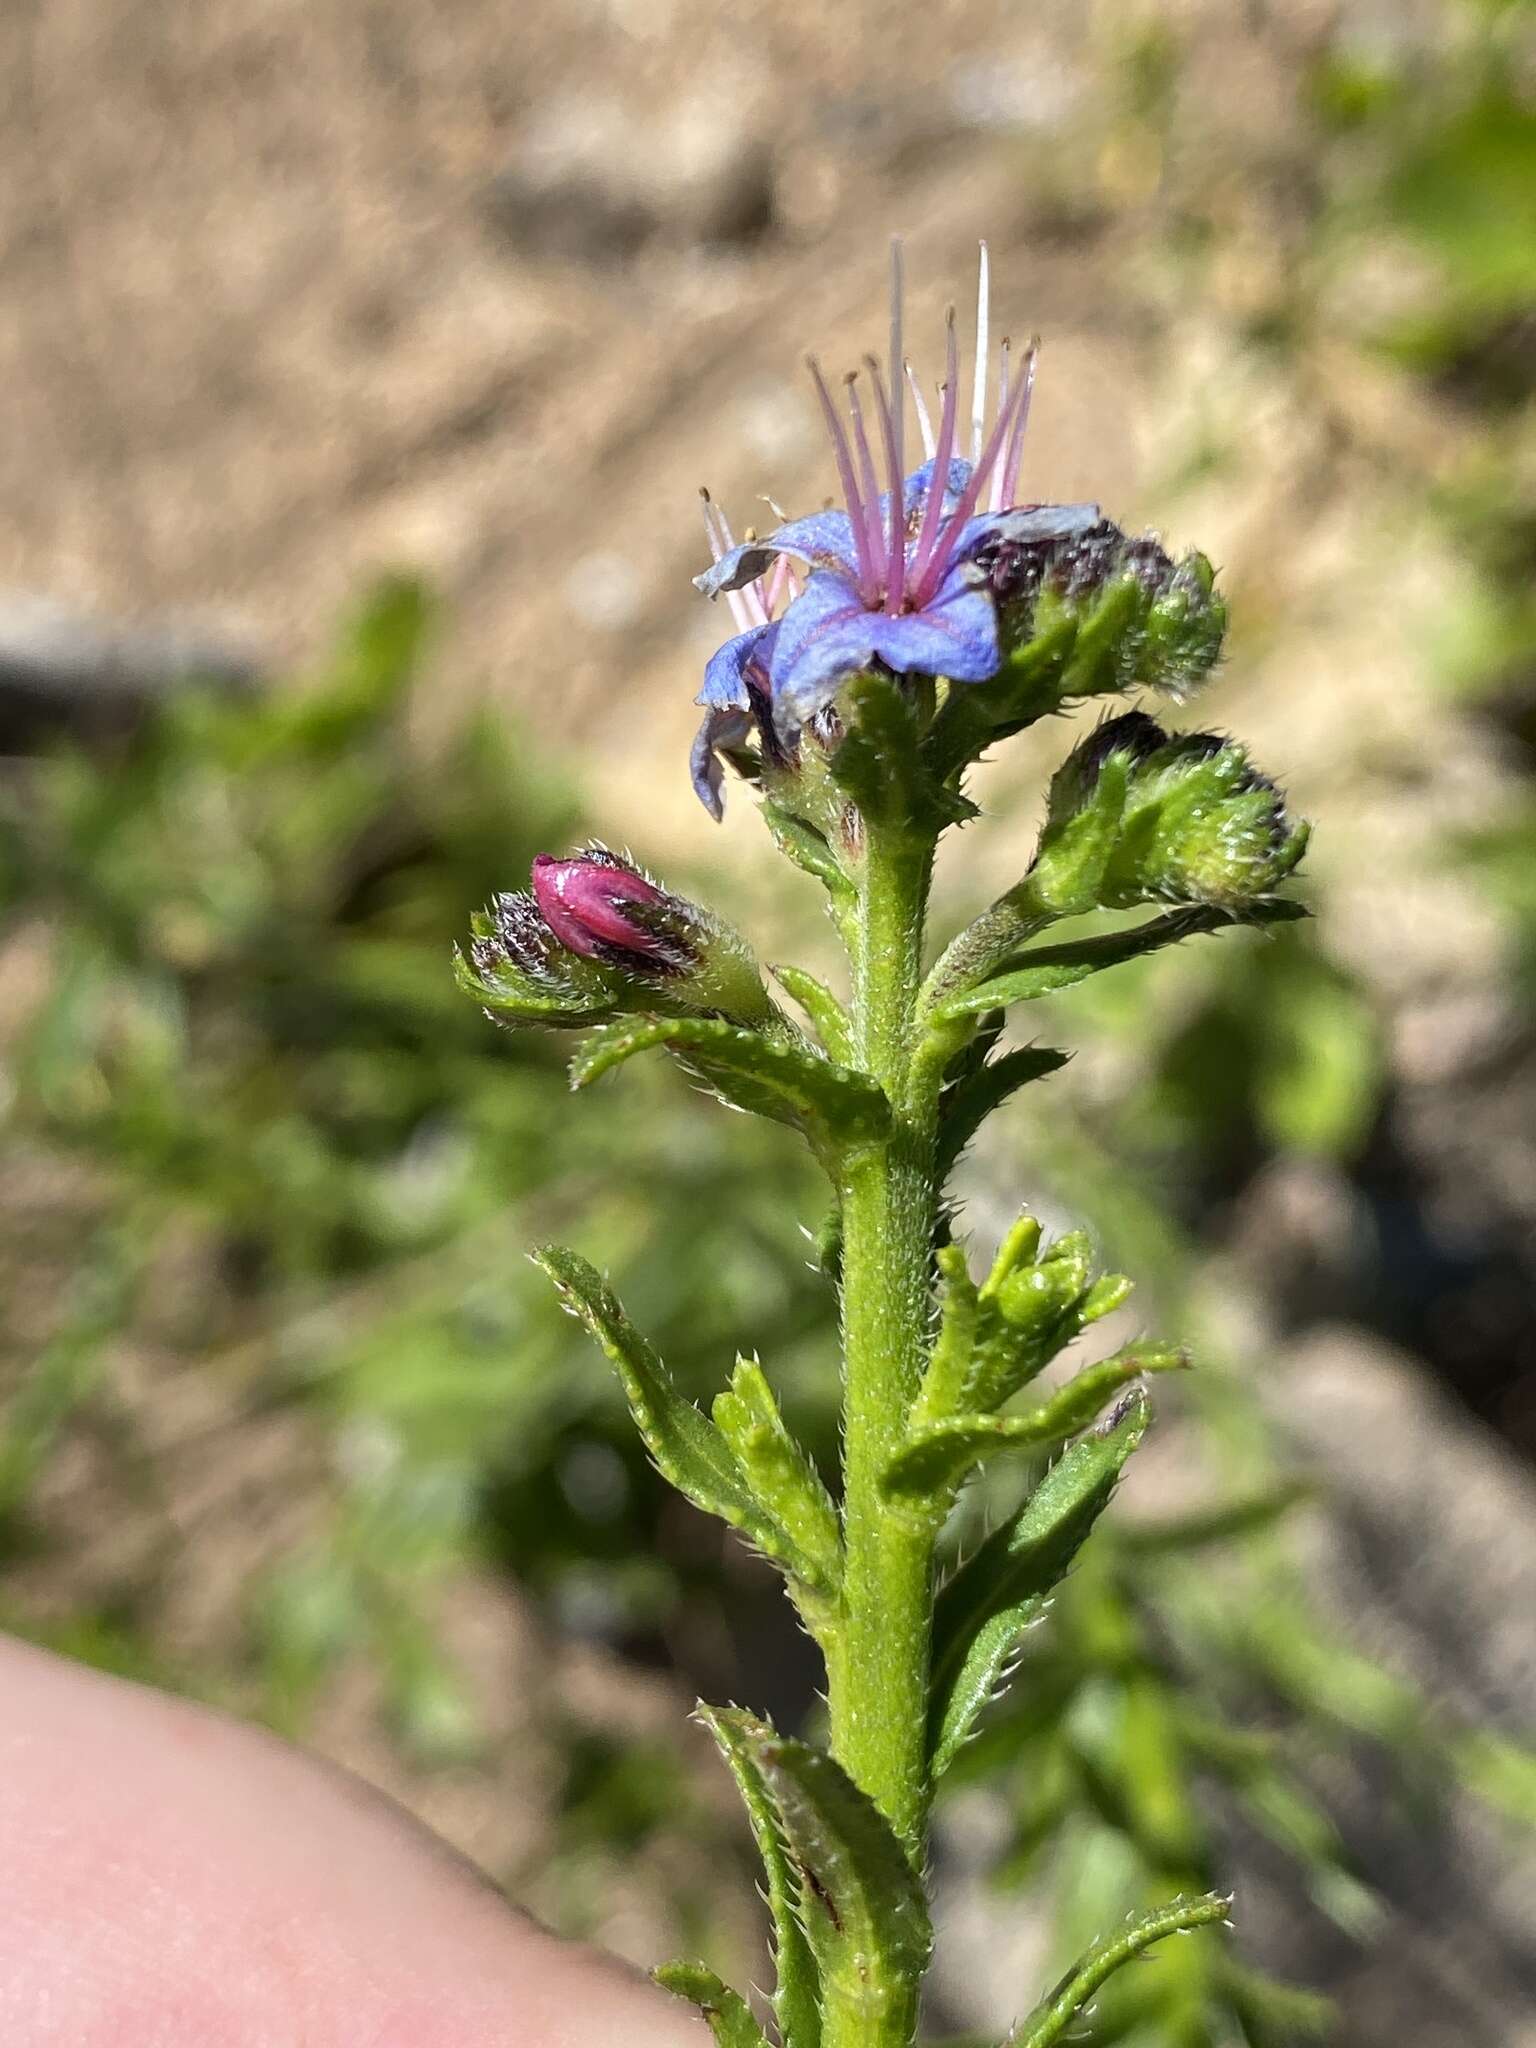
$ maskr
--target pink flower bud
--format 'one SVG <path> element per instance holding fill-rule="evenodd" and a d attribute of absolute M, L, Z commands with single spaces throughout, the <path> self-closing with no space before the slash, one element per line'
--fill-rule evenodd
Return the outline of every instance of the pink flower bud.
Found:
<path fill-rule="evenodd" d="M 676 932 L 657 929 L 657 920 L 626 915 L 627 906 L 639 906 L 664 913 L 677 907 L 671 898 L 607 849 L 594 848 L 564 860 L 542 853 L 532 862 L 532 889 L 540 914 L 554 936 L 569 952 L 615 964 L 645 964 L 674 972 L 684 965 Z"/>

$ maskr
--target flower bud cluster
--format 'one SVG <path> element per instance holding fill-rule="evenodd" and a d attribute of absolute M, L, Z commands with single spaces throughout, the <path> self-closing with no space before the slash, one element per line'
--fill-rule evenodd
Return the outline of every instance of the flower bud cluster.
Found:
<path fill-rule="evenodd" d="M 1242 745 L 1209 732 L 1171 736 L 1147 715 L 1133 711 L 1104 724 L 1071 754 L 1053 782 L 1047 823 L 1027 886 L 1037 909 L 1059 915 L 1094 907 L 1129 908 L 1155 900 L 1238 908 L 1270 895 L 1297 866 L 1306 848 L 1310 827 L 1291 818 L 1278 785 L 1253 767 Z"/>
<path fill-rule="evenodd" d="M 1062 658 L 1059 696 L 1064 699 L 1115 693 L 1138 683 L 1179 694 L 1203 681 L 1218 660 L 1228 617 L 1207 557 L 1193 551 L 1176 563 L 1154 536 L 1130 537 L 1106 517 L 1082 532 L 1053 538 L 999 541 L 979 552 L 975 560 L 999 611 L 1005 666 L 1037 662 L 1043 649 L 1057 648 Z"/>
<path fill-rule="evenodd" d="M 763 1021 L 771 1008 L 756 962 L 741 936 L 701 907 L 659 885 L 624 858 L 595 842 L 566 859 L 540 853 L 532 864 L 531 891 L 502 894 L 473 921 L 468 961 L 460 961 L 460 978 L 501 1021 L 585 1025 L 636 1010 L 722 1016 L 745 1022 Z"/>

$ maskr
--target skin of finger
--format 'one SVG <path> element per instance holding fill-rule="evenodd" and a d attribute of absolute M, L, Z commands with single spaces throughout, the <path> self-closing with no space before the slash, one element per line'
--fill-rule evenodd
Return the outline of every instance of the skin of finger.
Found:
<path fill-rule="evenodd" d="M 708 2048 L 709 2030 L 684 2007 L 618 1963 L 556 1939 L 508 1907 L 478 1873 L 370 1788 L 237 1721 L 15 1643 L 0 1642 L 0 1868 L 5 1872 L 5 1910 L 0 1915 L 0 2040 L 9 2048 L 352 2048 Z"/>

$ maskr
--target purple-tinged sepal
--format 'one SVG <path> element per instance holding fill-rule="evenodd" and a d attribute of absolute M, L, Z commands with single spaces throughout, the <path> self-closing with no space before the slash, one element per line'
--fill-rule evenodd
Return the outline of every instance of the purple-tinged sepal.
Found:
<path fill-rule="evenodd" d="M 1281 788 L 1252 764 L 1243 745 L 1213 733 L 1168 735 L 1161 746 L 1138 754 L 1130 769 L 1122 826 L 1105 872 L 1101 901 L 1113 908 L 1129 908 L 1152 902 L 1214 906 L 1237 914 L 1269 898 L 1300 864 L 1310 837 L 1310 823 L 1292 816 Z"/>
<path fill-rule="evenodd" d="M 978 523 L 966 556 L 996 606 L 1001 654 L 996 678 L 977 691 L 954 694 L 944 708 L 935 750 L 950 769 L 976 758 L 996 741 L 1076 701 L 1147 687 L 1176 697 L 1190 692 L 1209 674 L 1220 656 L 1227 611 L 1207 558 L 1193 553 L 1176 562 L 1155 536 L 1130 537 L 1090 505 L 1026 507 Z"/>
<path fill-rule="evenodd" d="M 1072 633 L 1059 681 L 1061 699 L 1099 696 L 1142 685 L 1181 695 L 1206 678 L 1218 659 L 1225 631 L 1226 609 L 1207 558 L 1193 553 L 1176 563 L 1155 535 L 1131 537 L 1106 518 L 1069 531 L 1032 538 L 1004 533 L 981 545 L 975 556 L 998 606 L 1009 660 L 1029 661 L 1031 648 Z M 1077 513 L 1089 508 L 1044 508 Z"/>
<path fill-rule="evenodd" d="M 604 1022 L 619 1014 L 623 1006 L 623 985 L 600 964 L 571 953 L 556 939 L 530 892 L 502 892 L 482 911 L 472 915 L 469 945 L 455 955 L 455 975 L 461 989 L 476 999 L 494 1020 L 508 1025 L 537 1024 L 573 1028 Z"/>

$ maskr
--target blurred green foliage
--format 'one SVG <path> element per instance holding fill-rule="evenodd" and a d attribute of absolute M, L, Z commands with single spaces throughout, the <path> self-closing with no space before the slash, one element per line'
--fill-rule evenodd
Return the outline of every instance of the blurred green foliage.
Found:
<path fill-rule="evenodd" d="M 490 714 L 471 715 L 431 757 L 407 736 L 408 695 L 431 620 L 420 590 L 397 583 L 375 593 L 321 672 L 258 696 L 178 696 L 115 753 L 14 763 L 0 805 L 4 933 L 36 987 L 8 1048 L 0 1168 L 22 1209 L 68 1165 L 67 1195 L 9 1250 L 0 1497 L 6 1555 L 64 1574 L 35 1608 L 13 1596 L 7 1619 L 87 1658 L 233 1699 L 298 1732 L 335 1674 L 360 1660 L 376 1673 L 387 1717 L 410 1754 L 430 1764 L 475 1753 L 477 1715 L 441 1639 L 434 1605 L 455 1568 L 507 1568 L 545 1602 L 557 1625 L 659 1661 L 673 1637 L 711 1639 L 691 1611 L 719 1600 L 719 1553 L 677 1521 L 593 1358 L 518 1249 L 570 1216 L 658 1333 L 683 1384 L 702 1393 L 748 1329 L 782 1356 L 803 1435 L 826 1445 L 834 1425 L 814 1362 L 827 1312 L 796 1229 L 813 1198 L 794 1150 L 658 1081 L 593 1103 L 567 1100 L 558 1051 L 543 1035 L 497 1033 L 453 988 L 449 947 L 473 908 L 579 832 L 572 792 Z M 216 1389 L 193 1407 L 215 1439 L 292 1416 L 309 1448 L 293 1469 L 294 1533 L 267 1544 L 239 1590 L 244 1623 L 223 1664 L 178 1641 L 157 1597 L 167 1546 L 227 1540 L 215 1509 L 190 1530 L 179 1494 L 200 1438 L 167 1426 L 190 1368 Z M 575 1728 L 552 1698 L 571 1850 L 606 1832 L 620 1848 L 634 1835 L 633 1762 L 593 1767 L 600 1731 Z M 100 1515 L 152 1532 L 71 1582 L 71 1547 Z M 99 1486 L 59 1490 L 49 1475 L 82 1440 L 109 1447 Z M 748 1581 L 739 1626 L 777 1601 Z M 687 1809 L 655 1792 L 653 1818 Z"/>

